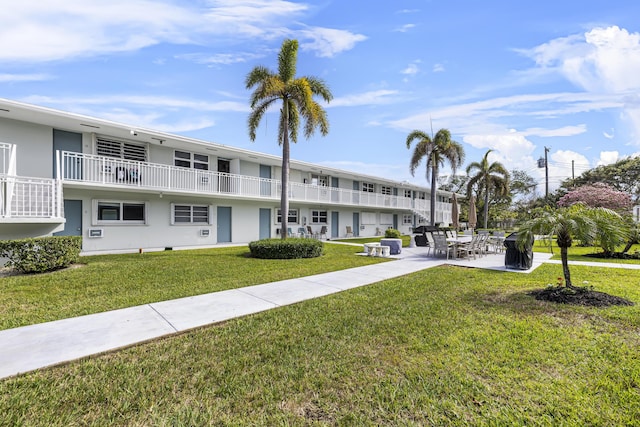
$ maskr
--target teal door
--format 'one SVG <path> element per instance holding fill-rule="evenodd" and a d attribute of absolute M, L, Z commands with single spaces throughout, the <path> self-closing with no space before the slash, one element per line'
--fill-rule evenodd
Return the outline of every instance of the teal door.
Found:
<path fill-rule="evenodd" d="M 359 221 L 359 214 L 358 212 L 354 212 L 353 215 L 353 233 L 354 237 L 358 237 L 359 235 L 360 224 Z"/>
<path fill-rule="evenodd" d="M 393 214 L 393 228 L 397 230 L 398 230 L 398 216 L 397 214 Z"/>
<path fill-rule="evenodd" d="M 53 177 L 57 179 L 56 162 L 56 151 L 64 151 L 80 153 L 82 152 L 82 134 L 54 129 L 53 132 L 53 148 L 54 152 L 53 161 Z M 81 159 L 72 158 L 68 158 L 62 161 L 61 165 L 62 169 L 60 176 L 66 179 L 82 180 L 82 163 Z"/>
<path fill-rule="evenodd" d="M 335 211 L 331 211 L 331 238 L 338 238 L 339 236 L 339 212 Z"/>
<path fill-rule="evenodd" d="M 260 196 L 271 196 L 271 181 L 260 181 Z M 271 179 L 271 167 L 267 165 L 262 165 L 261 163 L 259 171 L 260 178 Z"/>
<path fill-rule="evenodd" d="M 82 236 L 82 200 L 64 200 L 64 211 L 66 222 L 63 230 L 59 232 L 54 233 L 54 235 L 63 236 Z"/>
<path fill-rule="evenodd" d="M 259 239 L 266 239 L 271 237 L 271 209 L 265 208 L 259 208 Z"/>
<path fill-rule="evenodd" d="M 231 207 L 222 207 L 218 206 L 217 209 L 217 243 L 229 243 L 232 241 L 231 230 L 232 217 L 231 216 Z"/>

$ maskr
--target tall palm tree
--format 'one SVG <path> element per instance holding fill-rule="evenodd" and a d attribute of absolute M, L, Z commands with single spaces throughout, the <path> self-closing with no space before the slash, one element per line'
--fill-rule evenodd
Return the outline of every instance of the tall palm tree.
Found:
<path fill-rule="evenodd" d="M 296 142 L 301 119 L 304 121 L 304 134 L 307 139 L 319 128 L 322 135 L 327 135 L 329 130 L 329 123 L 325 110 L 313 99 L 313 95 L 319 95 L 328 103 L 333 97 L 328 87 L 321 79 L 312 76 L 296 77 L 298 41 L 286 39 L 283 43 L 278 56 L 278 72 L 274 72 L 263 66 L 256 66 L 246 77 L 245 83 L 247 90 L 256 87 L 255 91 L 251 94 L 250 103 L 252 110 L 248 118 L 249 135 L 253 142 L 256 137 L 256 130 L 264 114 L 276 103 L 281 101 L 278 136 L 278 142 L 282 147 L 281 208 L 281 236 L 283 240 L 287 237 L 289 204 L 288 194 L 290 167 L 290 141 Z"/>
<path fill-rule="evenodd" d="M 477 187 L 479 195 L 484 194 L 484 203 L 483 212 L 484 228 L 488 227 L 488 221 L 489 197 L 492 192 L 497 196 L 506 196 L 509 192 L 509 174 L 506 168 L 499 162 L 495 162 L 489 163 L 488 156 L 494 150 L 488 150 L 485 154 L 480 162 L 473 162 L 468 165 L 466 169 L 467 176 L 476 171 L 475 175 L 471 176 L 467 184 L 467 193 L 470 198 L 473 188 Z"/>
<path fill-rule="evenodd" d="M 439 171 L 447 160 L 454 174 L 457 168 L 461 166 L 465 155 L 464 150 L 461 144 L 451 139 L 451 135 L 448 129 L 440 129 L 433 138 L 423 131 L 417 130 L 412 131 L 407 137 L 406 142 L 407 149 L 409 149 L 414 141 L 417 141 L 410 162 L 410 171 L 413 177 L 416 170 L 424 157 L 426 160 L 426 179 L 431 178 L 430 221 L 431 226 L 435 225 L 435 214 L 437 182 Z"/>
<path fill-rule="evenodd" d="M 568 262 L 568 248 L 572 246 L 573 239 L 584 241 L 592 241 L 599 235 L 607 235 L 609 239 L 621 241 L 628 235 L 629 231 L 619 214 L 612 210 L 600 207 L 592 208 L 581 203 L 577 203 L 567 208 L 561 208 L 551 211 L 545 211 L 542 215 L 528 221 L 519 227 L 517 243 L 520 249 L 532 241 L 535 234 L 551 236 L 555 236 L 557 244 L 560 249 L 565 286 L 571 288 L 572 284 Z"/>

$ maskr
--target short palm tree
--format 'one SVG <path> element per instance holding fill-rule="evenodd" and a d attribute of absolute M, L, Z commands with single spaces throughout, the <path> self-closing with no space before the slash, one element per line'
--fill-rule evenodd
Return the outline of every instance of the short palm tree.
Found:
<path fill-rule="evenodd" d="M 612 210 L 600 207 L 594 208 L 588 207 L 581 202 L 566 208 L 561 208 L 551 211 L 546 211 L 540 216 L 525 223 L 519 228 L 517 244 L 521 250 L 529 242 L 533 241 L 534 235 L 555 236 L 557 244 L 560 250 L 563 273 L 566 287 L 573 287 L 568 264 L 568 248 L 572 246 L 574 239 L 585 241 L 592 241 L 599 235 L 605 235 L 612 239 L 623 241 L 628 232 L 619 214 Z"/>
<path fill-rule="evenodd" d="M 426 179 L 431 178 L 430 221 L 431 226 L 435 225 L 435 216 L 437 181 L 440 168 L 448 161 L 454 175 L 457 168 L 461 166 L 465 155 L 464 150 L 461 144 L 451 139 L 451 135 L 448 129 L 440 129 L 432 139 L 427 133 L 419 130 L 414 130 L 407 136 L 406 143 L 408 150 L 414 141 L 417 141 L 410 162 L 410 171 L 413 177 L 416 170 L 420 164 L 423 158 L 426 159 Z"/>
<path fill-rule="evenodd" d="M 468 165 L 466 169 L 467 176 L 474 172 L 476 173 L 470 178 L 467 184 L 467 193 L 469 197 L 472 195 L 473 188 L 477 186 L 479 194 L 484 194 L 484 203 L 483 212 L 484 228 L 488 228 L 488 214 L 490 193 L 500 196 L 506 196 L 509 192 L 509 174 L 505 167 L 499 162 L 489 163 L 488 156 L 493 150 L 488 150 L 485 154 L 480 162 L 473 162 Z"/>
<path fill-rule="evenodd" d="M 327 85 L 320 79 L 312 76 L 296 77 L 298 41 L 286 39 L 283 43 L 278 56 L 278 72 L 274 72 L 263 66 L 256 66 L 246 77 L 245 83 L 247 90 L 256 87 L 250 98 L 251 112 L 248 119 L 249 134 L 252 141 L 256 139 L 256 130 L 264 114 L 277 102 L 281 102 L 278 135 L 278 141 L 282 148 L 281 205 L 281 236 L 284 240 L 287 236 L 289 204 L 288 195 L 290 167 L 290 141 L 296 142 L 301 119 L 304 121 L 304 134 L 307 139 L 319 128 L 322 135 L 327 135 L 329 130 L 329 123 L 325 110 L 314 100 L 313 95 L 319 95 L 328 103 L 333 97 Z"/>

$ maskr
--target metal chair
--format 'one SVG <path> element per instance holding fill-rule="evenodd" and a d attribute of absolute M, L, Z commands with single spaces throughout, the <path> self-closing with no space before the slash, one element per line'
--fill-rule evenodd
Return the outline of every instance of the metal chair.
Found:
<path fill-rule="evenodd" d="M 355 236 L 353 234 L 352 227 L 350 226 L 346 226 L 346 237 L 351 237 Z"/>

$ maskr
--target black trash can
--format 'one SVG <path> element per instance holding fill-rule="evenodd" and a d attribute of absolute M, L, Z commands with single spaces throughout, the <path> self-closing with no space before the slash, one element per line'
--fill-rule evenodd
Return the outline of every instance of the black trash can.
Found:
<path fill-rule="evenodd" d="M 521 251 L 517 245 L 518 233 L 514 232 L 505 238 L 504 245 L 506 247 L 505 256 L 505 267 L 509 269 L 515 269 L 526 270 L 532 268 L 533 256 L 533 240 L 527 243 Z"/>

